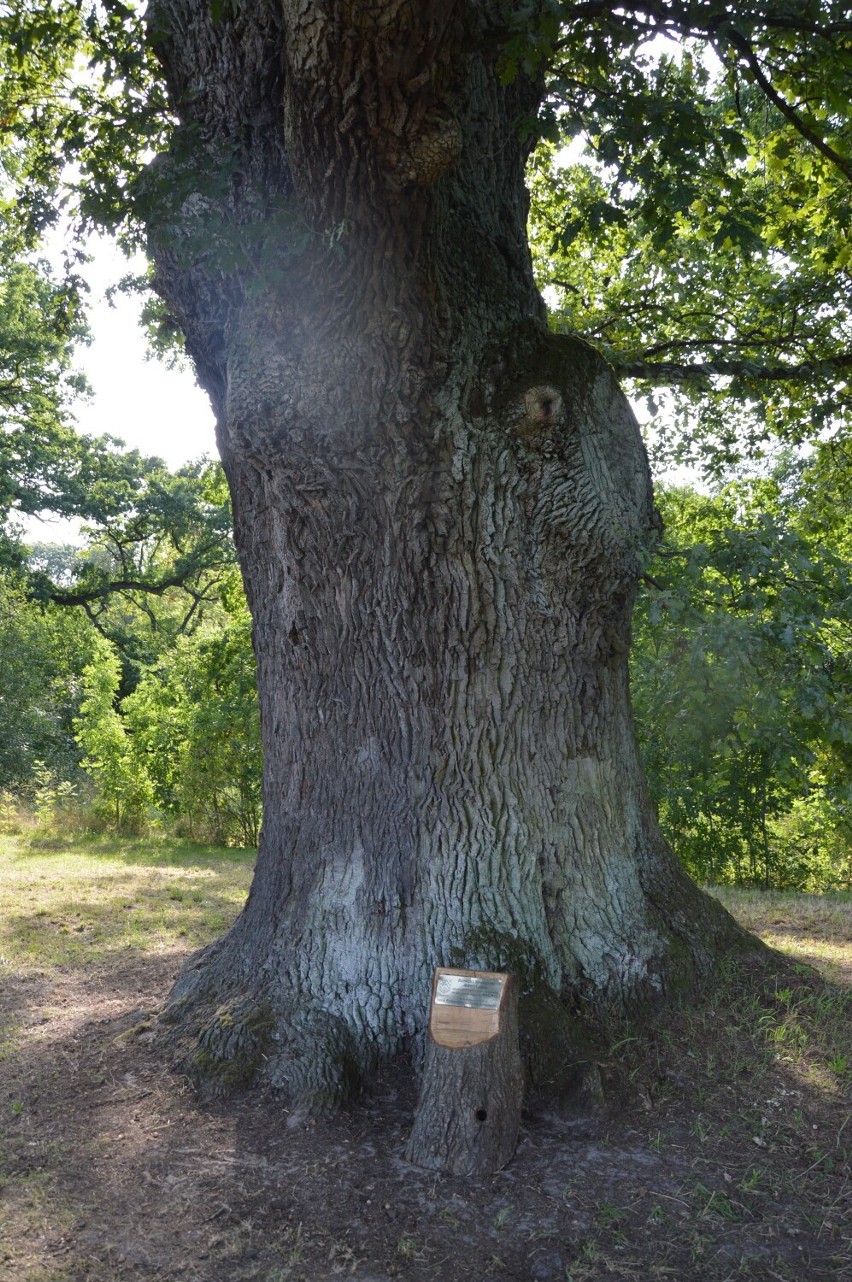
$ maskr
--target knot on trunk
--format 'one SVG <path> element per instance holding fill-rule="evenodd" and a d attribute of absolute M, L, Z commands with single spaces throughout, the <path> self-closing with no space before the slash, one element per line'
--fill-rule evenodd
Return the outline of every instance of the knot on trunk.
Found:
<path fill-rule="evenodd" d="M 566 407 L 561 393 L 554 387 L 548 384 L 537 384 L 530 387 L 508 407 L 507 419 L 527 448 L 544 453 L 551 453 L 565 433 L 567 426 Z"/>

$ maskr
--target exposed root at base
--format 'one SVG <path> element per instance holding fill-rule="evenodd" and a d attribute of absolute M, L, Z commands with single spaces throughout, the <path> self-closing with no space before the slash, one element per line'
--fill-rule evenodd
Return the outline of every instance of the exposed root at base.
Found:
<path fill-rule="evenodd" d="M 177 1071 L 185 1073 L 203 1099 L 258 1085 L 269 1087 L 293 1108 L 290 1124 L 335 1111 L 357 1091 L 365 1071 L 373 1064 L 370 1056 L 359 1050 L 351 1030 L 344 1021 L 289 995 L 215 989 L 215 977 L 209 974 L 203 978 L 195 958 L 180 977 L 159 1020 L 158 1042 L 171 1054 Z"/>

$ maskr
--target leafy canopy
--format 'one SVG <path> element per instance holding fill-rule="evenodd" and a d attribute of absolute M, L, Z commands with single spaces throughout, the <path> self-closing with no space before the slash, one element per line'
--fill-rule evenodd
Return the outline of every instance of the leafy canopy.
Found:
<path fill-rule="evenodd" d="M 852 239 L 852 26 L 847 7 L 828 0 L 799 0 L 731 6 L 710 2 L 554 6 L 568 24 L 553 36 L 545 139 L 532 166 L 532 245 L 539 277 L 549 288 L 555 326 L 585 334 L 648 399 L 652 414 L 662 399 L 669 411 L 658 427 L 660 461 L 703 462 L 718 476 L 746 454 L 760 457 L 777 440 L 796 443 L 848 430 L 852 360 Z"/>
<path fill-rule="evenodd" d="M 544 139 L 532 168 L 534 256 L 554 309 L 554 324 L 588 336 L 653 404 L 664 399 L 670 412 L 659 427 L 660 447 L 666 458 L 701 459 L 719 476 L 746 451 L 757 456 L 777 440 L 799 442 L 842 431 L 849 415 L 852 330 L 849 299 L 852 155 L 852 20 L 841 0 L 749 0 L 735 6 L 721 0 L 500 0 L 505 29 L 495 53 L 504 79 L 523 73 L 544 78 L 546 96 L 538 120 L 517 123 Z M 0 82 L 0 166 L 3 190 L 16 196 L 14 222 L 21 238 L 33 240 L 61 210 L 140 244 L 146 223 L 173 218 L 184 197 L 173 163 L 168 192 L 158 180 L 154 154 L 177 146 L 162 80 L 145 34 L 143 5 L 122 0 L 20 0 L 0 7 L 3 76 Z M 210 0 L 216 23 L 239 23 L 240 0 Z M 247 263 L 232 246 L 230 271 Z"/>

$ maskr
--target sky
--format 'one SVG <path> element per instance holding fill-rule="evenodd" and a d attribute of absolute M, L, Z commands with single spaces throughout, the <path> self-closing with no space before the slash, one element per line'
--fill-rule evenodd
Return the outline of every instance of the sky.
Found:
<path fill-rule="evenodd" d="M 144 271 L 144 260 L 129 261 L 108 238 L 94 236 L 87 247 L 92 259 L 82 271 L 89 285 L 91 344 L 78 350 L 76 363 L 85 374 L 92 390 L 92 397 L 82 398 L 72 407 L 79 432 L 89 435 L 111 434 L 146 455 L 161 457 L 172 470 L 202 456 L 216 457 L 213 414 L 206 394 L 199 388 L 189 367 L 170 368 L 157 358 L 148 358 L 145 334 L 140 327 L 141 295 L 118 293 L 109 302 L 106 292 L 132 271 Z M 28 518 L 21 520 L 28 537 L 39 542 L 80 541 L 80 522 Z M 50 258 L 59 261 L 63 247 L 62 234 L 57 234 L 46 247 Z"/>
<path fill-rule="evenodd" d="M 107 240 L 99 238 L 89 245 L 93 258 L 85 272 L 91 291 L 90 324 L 93 340 L 89 347 L 80 349 L 79 362 L 93 389 L 93 398 L 79 402 L 75 408 L 79 431 L 92 435 L 109 434 L 121 438 L 127 446 L 162 458 L 172 469 L 206 454 L 215 456 L 214 419 L 206 394 L 199 388 L 189 368 L 171 369 L 158 359 L 146 359 L 146 340 L 138 319 L 143 300 L 137 295 L 118 294 L 110 304 L 105 292 L 131 270 L 142 270 L 143 262 L 131 263 Z"/>

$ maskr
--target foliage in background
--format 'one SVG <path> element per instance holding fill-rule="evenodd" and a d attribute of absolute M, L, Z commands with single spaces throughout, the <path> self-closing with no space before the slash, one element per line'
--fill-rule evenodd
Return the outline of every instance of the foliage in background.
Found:
<path fill-rule="evenodd" d="M 194 839 L 203 837 L 221 845 L 257 845 L 261 815 L 262 756 L 254 658 L 251 645 L 251 622 L 238 579 L 235 574 L 223 599 L 226 612 L 223 622 L 183 637 L 147 670 L 136 690 L 122 705 L 128 728 L 152 783 L 155 803 Z"/>
<path fill-rule="evenodd" d="M 85 386 L 72 371 L 74 345 L 86 337 L 85 327 L 79 312 L 79 300 L 73 288 L 55 280 L 44 262 L 14 259 L 15 245 L 4 238 L 0 243 L 0 530 L 0 565 L 14 560 L 14 540 L 6 527 L 11 514 L 34 515 L 50 507 L 65 515 L 81 506 L 87 487 L 97 480 L 96 472 L 86 466 L 84 441 L 75 432 L 66 406 Z"/>
<path fill-rule="evenodd" d="M 95 643 L 93 660 L 82 673 L 84 695 L 75 725 L 78 742 L 85 754 L 81 763 L 98 787 L 96 810 L 115 831 L 132 833 L 140 831 L 144 825 L 147 808 L 153 799 L 153 790 L 144 762 L 116 706 L 121 673 L 120 661 L 114 647 L 99 635 Z"/>
<path fill-rule="evenodd" d="M 262 758 L 250 621 L 236 567 L 231 565 L 214 598 L 198 611 L 194 627 L 175 636 L 167 630 L 153 631 L 144 611 L 124 617 L 125 634 L 151 653 L 145 665 L 130 665 L 118 648 L 80 611 L 30 601 L 20 581 L 8 575 L 0 579 L 0 791 L 3 827 L 18 831 L 28 810 L 37 826 L 46 830 L 61 819 L 65 827 L 137 833 L 163 823 L 194 838 L 210 839 L 222 845 L 256 846 L 260 827 Z M 57 548 L 57 560 L 70 553 Z"/>
<path fill-rule="evenodd" d="M 70 406 L 85 384 L 73 371 L 74 346 L 86 338 L 77 284 L 56 281 L 45 263 L 13 255 L 21 251 L 17 240 L 0 238 L 0 567 L 26 579 L 28 594 L 44 602 L 82 606 L 99 629 L 122 646 L 129 659 L 133 630 L 121 625 L 122 612 L 147 613 L 152 630 L 169 630 L 175 635 L 189 626 L 206 601 L 214 599 L 221 572 L 233 562 L 227 489 L 218 465 L 194 462 L 172 473 L 161 460 L 124 449 L 120 440 L 77 433 Z M 19 519 L 52 515 L 83 521 L 87 548 L 60 558 L 54 548 L 43 554 L 27 545 Z"/>
<path fill-rule="evenodd" d="M 84 618 L 74 612 L 64 611 L 30 601 L 17 577 L 0 570 L 0 789 L 24 792 L 32 789 L 38 771 L 45 768 L 59 780 L 71 783 L 77 778 L 79 757 L 73 731 L 73 721 L 78 712 L 82 695 L 81 672 L 92 657 L 95 639 Z"/>
<path fill-rule="evenodd" d="M 852 597 L 848 553 L 823 541 L 820 514 L 834 499 L 820 487 L 832 449 L 824 445 L 807 465 L 789 460 L 767 479 L 732 482 L 712 496 L 681 489 L 665 490 L 658 496 L 666 524 L 666 539 L 649 572 L 636 614 L 636 637 L 632 666 L 633 698 L 648 777 L 666 832 L 688 869 L 701 881 L 810 889 L 852 886 Z"/>
<path fill-rule="evenodd" d="M 0 753 L 0 788 L 30 796 L 38 822 L 46 822 L 58 802 L 72 800 L 75 781 L 87 776 L 93 786 L 88 795 L 96 828 L 136 834 L 163 817 L 179 831 L 224 845 L 256 846 L 260 827 L 262 758 L 250 620 L 236 569 L 233 565 L 193 627 L 177 636 L 152 630 L 144 611 L 125 619 L 126 628 L 155 652 L 130 682 L 119 648 L 80 613 L 29 603 L 21 590 L 7 589 L 6 610 L 0 600 L 0 653 L 5 660 L 0 686 L 0 714 L 8 709 L 9 738 Z M 69 637 L 77 641 L 76 651 L 66 644 Z"/>
<path fill-rule="evenodd" d="M 226 484 L 219 463 L 201 462 L 187 464 L 171 473 L 160 460 L 148 460 L 132 492 L 125 495 L 113 517 L 84 526 L 85 544 L 63 565 L 52 563 L 42 547 L 29 547 L 25 568 L 31 593 L 64 606 L 80 606 L 98 631 L 117 646 L 123 660 L 122 695 L 134 688 L 143 670 L 180 636 L 194 631 L 211 613 L 216 616 L 221 589 L 233 571 L 234 553 L 230 532 L 231 516 Z"/>
<path fill-rule="evenodd" d="M 103 518 L 84 527 L 83 545 L 38 544 L 9 539 L 14 564 L 0 571 L 0 790 L 25 800 L 43 827 L 59 803 L 75 801 L 83 824 L 94 784 L 92 819 L 97 826 L 138 832 L 161 813 L 194 833 L 215 834 L 216 841 L 255 845 L 260 821 L 260 754 L 253 659 L 246 609 L 234 560 L 227 489 L 218 463 L 188 464 L 172 474 L 157 460 L 144 460 L 143 470 L 133 465 L 122 479 L 108 467 L 92 483 Z M 173 760 L 164 762 L 165 734 L 155 742 L 142 728 L 144 700 L 151 713 L 158 700 L 157 713 L 173 727 Z M 133 726 L 121 703 L 142 684 Z M 55 508 L 58 501 L 46 486 L 41 502 Z M 33 490 L 46 483 L 42 472 Z"/>
<path fill-rule="evenodd" d="M 9 219 L 18 234 L 30 244 L 56 222 L 61 208 L 77 214 L 87 226 L 125 224 L 136 193 L 134 188 L 151 154 L 164 146 L 171 117 L 145 34 L 145 5 L 129 0 L 103 0 L 103 4 L 74 0 L 18 0 L 0 4 L 3 56 L 0 66 L 0 135 L 7 144 L 0 147 L 0 187 L 14 190 L 18 197 Z"/>
<path fill-rule="evenodd" d="M 565 25 L 552 36 L 548 71 L 551 94 L 545 124 L 550 133 L 532 167 L 531 242 L 540 280 L 549 286 L 555 326 L 587 336 L 651 404 L 662 398 L 668 410 L 656 440 L 658 463 L 699 462 L 717 479 L 743 459 L 759 457 L 777 440 L 792 443 L 849 430 L 852 359 L 852 119 L 852 29 L 847 6 L 828 0 L 775 0 L 731 6 L 718 0 L 594 7 L 600 21 L 590 29 L 583 5 L 550 5 Z"/>

